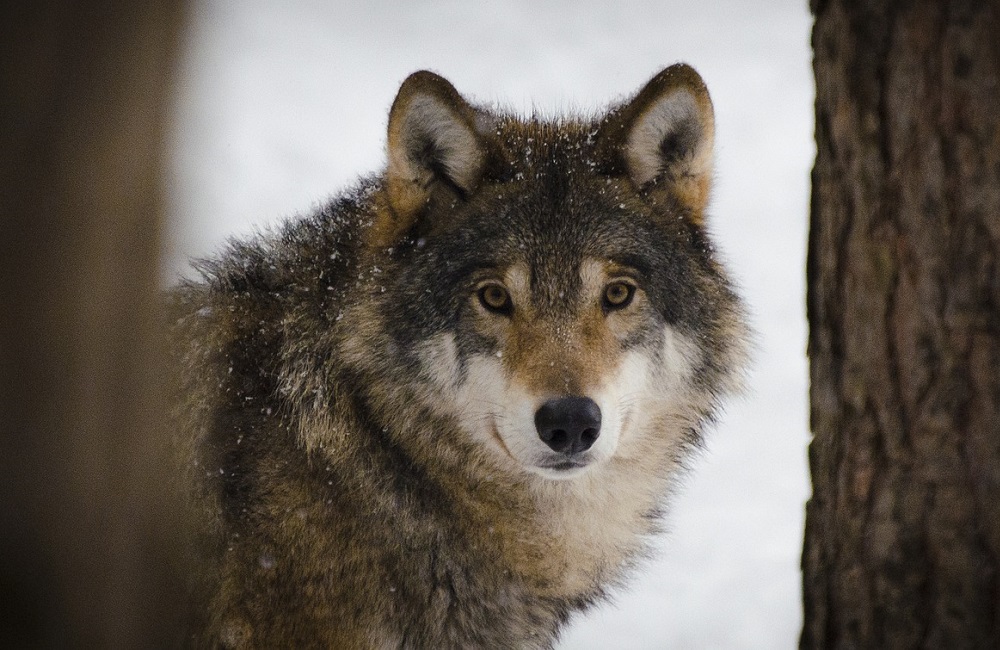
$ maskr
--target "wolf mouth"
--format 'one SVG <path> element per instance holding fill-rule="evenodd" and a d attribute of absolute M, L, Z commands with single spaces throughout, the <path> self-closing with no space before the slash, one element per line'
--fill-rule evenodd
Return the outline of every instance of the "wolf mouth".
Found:
<path fill-rule="evenodd" d="M 551 470 L 562 471 L 569 471 L 575 469 L 585 468 L 588 464 L 587 462 L 567 460 L 551 464 L 541 465 L 542 468 Z"/>

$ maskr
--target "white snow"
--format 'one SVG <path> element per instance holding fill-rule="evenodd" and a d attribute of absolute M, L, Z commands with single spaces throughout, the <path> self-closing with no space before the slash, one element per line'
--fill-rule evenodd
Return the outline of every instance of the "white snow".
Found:
<path fill-rule="evenodd" d="M 412 71 L 428 67 L 444 75 L 465 95 L 525 112 L 592 111 L 635 91 L 664 65 L 684 60 L 699 70 L 709 86 L 716 109 L 717 184 L 710 214 L 719 247 L 751 306 L 759 339 L 749 395 L 732 403 L 674 503 L 667 536 L 658 541 L 658 554 L 610 604 L 572 622 L 559 648 L 792 648 L 801 623 L 799 562 L 805 500 L 808 495 L 804 280 L 809 167 L 813 158 L 809 18 L 806 0 L 783 0 L 755 3 L 736 0 L 599 2 L 591 1 L 485 3 L 471 0 L 420 2 L 243 1 L 203 0 L 195 8 L 182 69 L 172 163 L 172 227 L 166 274 L 174 278 L 189 257 L 210 254 L 227 237 L 308 210 L 358 177 L 383 167 L 386 114 L 400 82 Z"/>

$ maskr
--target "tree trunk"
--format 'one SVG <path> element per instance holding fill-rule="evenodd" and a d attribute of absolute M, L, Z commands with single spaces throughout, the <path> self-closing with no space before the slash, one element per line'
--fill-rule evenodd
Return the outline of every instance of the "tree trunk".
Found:
<path fill-rule="evenodd" d="M 810 457 L 814 494 L 808 505 L 803 561 L 805 624 L 800 644 L 805 648 L 1000 648 L 1000 2 L 917 0 L 911 2 L 814 0 L 817 162 L 814 169 L 808 265 L 808 304 L 812 439 Z"/>
<path fill-rule="evenodd" d="M 180 630 L 183 580 L 179 570 L 177 502 L 165 487 L 169 474 L 159 387 L 159 235 L 163 202 L 164 145 L 174 59 L 179 41 L 182 0 L 150 2 L 35 2 L 5 2 L 0 10 L 0 274 L 0 605 L 0 644 L 7 648 L 42 647 L 146 648 L 176 645 Z"/>

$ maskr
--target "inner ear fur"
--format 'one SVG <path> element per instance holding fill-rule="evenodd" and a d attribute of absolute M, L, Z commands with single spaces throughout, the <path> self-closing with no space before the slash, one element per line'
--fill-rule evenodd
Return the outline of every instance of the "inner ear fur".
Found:
<path fill-rule="evenodd" d="M 630 102 L 611 112 L 602 127 L 598 143 L 599 151 L 613 172 L 626 173 L 637 187 L 652 193 L 665 192 L 687 209 L 692 220 L 700 225 L 708 201 L 713 169 L 714 113 L 708 91 L 702 79 L 692 67 L 681 63 L 664 69 L 649 81 Z"/>
<path fill-rule="evenodd" d="M 462 199 L 475 190 L 483 175 L 486 158 L 485 149 L 476 128 L 477 111 L 467 103 L 449 82 L 437 74 L 427 71 L 421 71 L 412 74 L 404 81 L 390 109 L 387 140 L 388 156 L 387 185 L 389 204 L 393 214 L 387 217 L 388 223 L 377 224 L 376 239 L 388 245 L 405 234 L 435 198 Z"/>

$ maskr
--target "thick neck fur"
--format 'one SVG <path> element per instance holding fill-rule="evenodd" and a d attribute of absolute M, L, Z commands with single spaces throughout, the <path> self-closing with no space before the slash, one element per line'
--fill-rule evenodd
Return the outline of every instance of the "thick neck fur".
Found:
<path fill-rule="evenodd" d="M 380 492 L 386 503 L 405 504 L 424 518 L 430 511 L 437 522 L 464 521 L 463 531 L 476 531 L 477 539 L 461 541 L 482 553 L 484 562 L 469 565 L 488 567 L 525 584 L 534 596 L 586 603 L 598 599 L 609 585 L 615 585 L 644 553 L 647 536 L 656 531 L 665 493 L 676 476 L 686 431 L 692 424 L 681 418 L 648 423 L 645 430 L 663 431 L 653 439 L 625 441 L 618 456 L 574 479 L 561 481 L 543 478 L 483 452 L 449 419 L 429 411 L 412 389 L 380 374 L 370 358 L 361 359 L 348 351 L 347 358 L 359 373 L 348 379 L 355 385 L 366 386 L 364 403 L 348 409 L 343 404 L 322 409 L 324 416 L 304 418 L 299 439 L 328 462 L 353 465 L 354 475 L 361 482 L 366 475 L 355 470 L 380 452 L 393 454 L 395 467 L 404 466 L 421 475 L 421 485 L 434 484 L 433 500 L 420 500 L 430 494 L 396 495 L 401 485 L 359 484 L 356 488 Z M 337 433 L 354 430 L 359 426 L 368 426 L 381 450 L 361 449 Z M 364 422 L 361 412 L 386 414 L 382 420 Z M 333 390 L 332 400 L 353 390 Z M 366 318 L 362 313 L 346 317 L 348 329 L 354 317 Z M 420 529 L 400 529 L 400 533 L 420 533 Z M 438 535 L 437 543 L 449 542 Z"/>

